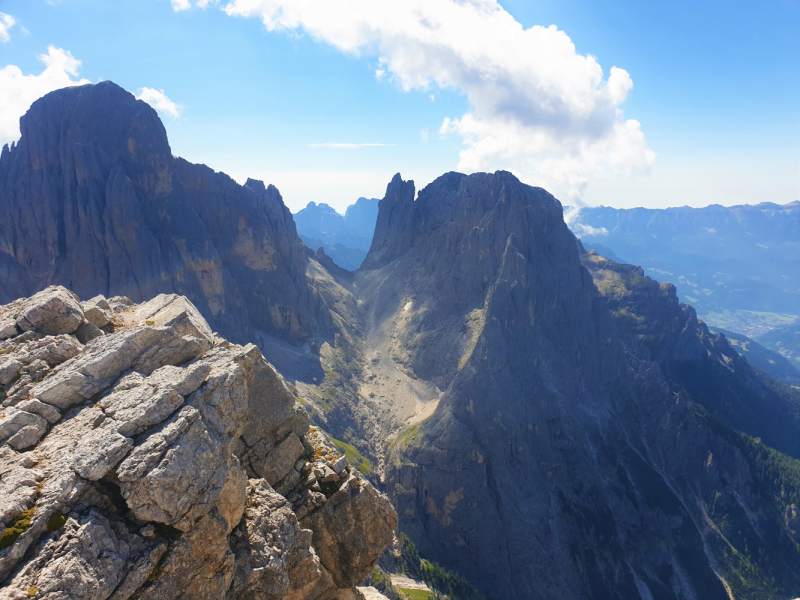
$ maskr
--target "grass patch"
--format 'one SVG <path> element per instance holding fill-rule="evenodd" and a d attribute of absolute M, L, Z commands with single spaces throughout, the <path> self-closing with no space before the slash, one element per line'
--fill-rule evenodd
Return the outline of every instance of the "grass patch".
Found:
<path fill-rule="evenodd" d="M 408 427 L 400 432 L 396 439 L 392 442 L 391 447 L 399 447 L 403 448 L 408 447 L 411 442 L 420 437 L 422 433 L 420 427 L 421 422 Z"/>
<path fill-rule="evenodd" d="M 401 533 L 402 548 L 400 557 L 397 561 L 397 565 L 400 571 L 410 577 L 423 580 L 433 590 L 433 593 L 416 590 L 398 590 L 405 593 L 409 591 L 421 592 L 427 595 L 418 598 L 439 598 L 444 595 L 451 600 L 491 600 L 480 592 L 463 577 L 457 573 L 446 569 L 436 563 L 420 557 L 415 545 L 405 534 Z"/>
<path fill-rule="evenodd" d="M 67 518 L 63 513 L 57 511 L 50 516 L 47 523 L 47 529 L 52 532 L 61 529 L 65 525 Z"/>
<path fill-rule="evenodd" d="M 25 530 L 30 526 L 33 516 L 35 512 L 35 508 L 30 508 L 22 513 L 11 522 L 0 534 L 0 550 L 11 547 Z"/>
<path fill-rule="evenodd" d="M 424 590 L 414 589 L 398 588 L 394 588 L 399 592 L 406 598 L 410 600 L 429 600 L 433 598 L 433 595 L 429 592 Z"/>
<path fill-rule="evenodd" d="M 364 475 L 368 475 L 372 473 L 373 469 L 370 461 L 365 457 L 353 446 L 342 441 L 332 438 L 334 445 L 342 452 L 343 452 L 351 465 Z"/>

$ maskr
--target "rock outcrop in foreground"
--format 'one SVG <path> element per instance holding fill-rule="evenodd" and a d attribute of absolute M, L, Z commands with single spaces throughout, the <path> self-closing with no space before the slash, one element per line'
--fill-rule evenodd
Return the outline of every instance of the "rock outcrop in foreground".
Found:
<path fill-rule="evenodd" d="M 194 306 L 181 295 L 161 295 L 139 306 L 122 297 L 83 301 L 63 287 L 52 286 L 33 296 L 0 307 L 0 526 L 0 598 L 94 599 L 163 598 L 318 599 L 350 597 L 392 539 L 398 517 L 387 500 L 339 455 L 325 433 L 310 426 L 307 412 L 295 402 L 293 391 L 253 345 L 235 346 L 214 333 Z"/>

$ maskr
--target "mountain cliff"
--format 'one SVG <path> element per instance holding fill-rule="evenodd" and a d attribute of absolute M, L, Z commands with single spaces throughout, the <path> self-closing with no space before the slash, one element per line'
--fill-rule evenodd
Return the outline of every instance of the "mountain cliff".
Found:
<path fill-rule="evenodd" d="M 367 346 L 376 348 L 363 377 L 400 381 L 401 375 L 440 393 L 417 398 L 432 410 L 407 416 L 404 427 L 387 448 L 386 478 L 404 530 L 423 554 L 463 574 L 488 593 L 500 598 L 714 598 L 789 597 L 800 582 L 795 527 L 786 519 L 798 497 L 797 393 L 751 369 L 721 337 L 711 335 L 689 306 L 679 304 L 674 287 L 644 277 L 642 269 L 584 255 L 563 220 L 561 204 L 545 191 L 524 185 L 507 173 L 470 175 L 448 173 L 422 190 L 415 201 L 413 183 L 394 177 L 381 204 L 372 247 L 355 281 L 367 316 Z"/>
<path fill-rule="evenodd" d="M 52 284 L 65 285 L 83 297 L 125 295 L 140 303 L 160 293 L 177 293 L 189 297 L 213 326 L 235 341 L 253 340 L 255 330 L 296 339 L 307 339 L 325 326 L 325 313 L 306 280 L 307 252 L 295 229 L 291 215 L 275 188 L 250 179 L 243 187 L 222 173 L 173 157 L 163 125 L 151 107 L 111 82 L 57 90 L 36 101 L 20 121 L 22 135 L 18 144 L 3 148 L 0 158 L 0 277 L 5 283 L 0 290 L 0 303 L 35 293 Z"/>

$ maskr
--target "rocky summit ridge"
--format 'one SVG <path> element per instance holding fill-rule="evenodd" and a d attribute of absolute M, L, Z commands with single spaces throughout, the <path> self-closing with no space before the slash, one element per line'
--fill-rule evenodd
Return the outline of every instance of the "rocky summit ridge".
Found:
<path fill-rule="evenodd" d="M 391 540 L 398 519 L 390 503 L 338 452 L 325 432 L 309 425 L 309 415 L 296 401 L 294 391 L 253 345 L 237 346 L 216 335 L 186 297 L 163 294 L 139 305 L 124 297 L 97 297 L 85 302 L 63 287 L 53 286 L 0 308 L 0 524 L 0 598 L 119 599 L 135 598 L 338 599 L 362 597 L 354 587 L 364 579 Z"/>

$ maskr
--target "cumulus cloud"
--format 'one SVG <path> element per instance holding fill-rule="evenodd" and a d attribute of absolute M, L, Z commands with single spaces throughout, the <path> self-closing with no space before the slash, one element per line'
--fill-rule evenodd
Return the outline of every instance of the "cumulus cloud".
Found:
<path fill-rule="evenodd" d="M 171 4 L 174 11 L 177 12 L 186 10 L 190 10 L 192 7 L 190 0 L 171 0 Z M 196 0 L 195 5 L 198 8 L 204 9 L 213 4 L 217 4 L 219 0 Z"/>
<path fill-rule="evenodd" d="M 179 118 L 183 109 L 183 106 L 174 102 L 167 97 L 163 90 L 159 90 L 152 88 L 144 87 L 137 90 L 136 98 L 145 101 L 158 111 L 175 119 Z"/>
<path fill-rule="evenodd" d="M 77 79 L 81 61 L 74 58 L 69 51 L 49 45 L 48 53 L 37 56 L 46 66 L 40 75 L 24 75 L 18 66 L 8 65 L 0 69 L 0 145 L 18 140 L 20 136 L 19 119 L 28 109 L 34 101 L 51 91 L 65 87 L 90 83 L 87 79 Z"/>
<path fill-rule="evenodd" d="M 443 120 L 439 133 L 460 136 L 463 142 L 458 169 L 469 172 L 507 167 L 528 182 L 546 187 L 566 200 L 578 201 L 587 183 L 592 179 L 649 168 L 656 156 L 648 147 L 638 121 L 625 119 L 620 108 L 633 86 L 628 72 L 613 66 L 606 77 L 596 58 L 578 54 L 568 35 L 554 26 L 525 28 L 494 0 L 409 0 L 388 3 L 369 0 L 231 0 L 223 9 L 232 16 L 261 18 L 267 30 L 304 33 L 349 55 L 377 57 L 380 71 L 403 90 L 451 89 L 466 94 L 472 108 L 465 114 Z"/>
<path fill-rule="evenodd" d="M 11 15 L 4 13 L 0 12 L 0 42 L 6 42 L 10 41 L 10 29 L 15 25 L 16 21 Z"/>
<path fill-rule="evenodd" d="M 581 219 L 581 208 L 573 206 L 564 206 L 564 221 L 574 234 L 579 238 L 583 236 L 596 237 L 608 235 L 608 230 L 603 227 L 598 228 L 582 222 Z"/>
<path fill-rule="evenodd" d="M 394 144 L 378 143 L 340 143 L 329 142 L 325 143 L 312 143 L 308 145 L 311 147 L 341 149 L 353 149 L 365 147 L 373 147 L 394 146 Z"/>

